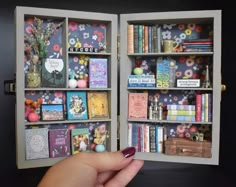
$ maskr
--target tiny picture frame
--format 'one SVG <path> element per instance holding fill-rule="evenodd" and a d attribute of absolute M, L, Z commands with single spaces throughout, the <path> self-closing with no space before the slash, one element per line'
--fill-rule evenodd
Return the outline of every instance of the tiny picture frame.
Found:
<path fill-rule="evenodd" d="M 57 121 L 64 120 L 64 108 L 63 104 L 42 104 L 41 107 L 41 117 L 42 121 Z"/>

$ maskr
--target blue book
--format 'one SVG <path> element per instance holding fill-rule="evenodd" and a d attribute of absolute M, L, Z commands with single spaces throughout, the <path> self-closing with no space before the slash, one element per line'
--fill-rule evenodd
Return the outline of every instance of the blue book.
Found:
<path fill-rule="evenodd" d="M 70 120 L 83 120 L 88 119 L 87 112 L 87 103 L 86 92 L 84 91 L 68 91 L 66 95 L 67 97 L 67 119 Z"/>

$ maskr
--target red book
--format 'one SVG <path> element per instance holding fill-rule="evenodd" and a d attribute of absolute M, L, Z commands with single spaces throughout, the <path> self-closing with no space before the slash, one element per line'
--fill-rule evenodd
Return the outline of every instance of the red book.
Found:
<path fill-rule="evenodd" d="M 196 115 L 195 113 L 196 117 L 195 115 L 196 122 L 199 122 L 203 120 L 201 119 L 202 113 L 202 95 L 201 94 L 197 94 L 196 97 Z"/>
<path fill-rule="evenodd" d="M 128 98 L 128 118 L 143 119 L 147 119 L 148 100 L 148 93 L 129 93 Z"/>

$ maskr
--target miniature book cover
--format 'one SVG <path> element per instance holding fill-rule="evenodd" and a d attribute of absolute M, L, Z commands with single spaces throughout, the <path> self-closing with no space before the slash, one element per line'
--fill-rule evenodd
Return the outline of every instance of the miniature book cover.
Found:
<path fill-rule="evenodd" d="M 49 132 L 49 152 L 50 158 L 62 157 L 69 156 L 70 154 L 70 149 L 71 151 L 70 144 L 70 131 L 67 129 L 50 129 Z"/>
<path fill-rule="evenodd" d="M 87 103 L 86 92 L 84 91 L 68 91 L 67 94 L 67 116 L 68 120 L 83 120 L 88 119 L 87 114 Z"/>
<path fill-rule="evenodd" d="M 148 100 L 148 93 L 129 93 L 128 96 L 128 118 L 148 119 L 147 118 Z"/>
<path fill-rule="evenodd" d="M 108 97 L 107 92 L 89 92 L 87 93 L 88 103 L 88 109 L 89 119 L 105 119 L 109 118 L 108 100 Z"/>
<path fill-rule="evenodd" d="M 89 61 L 89 87 L 92 88 L 107 88 L 108 86 L 108 80 L 107 59 L 105 58 L 90 58 Z"/>
<path fill-rule="evenodd" d="M 65 64 L 63 60 L 64 59 L 48 58 L 43 62 L 42 67 L 42 87 L 65 87 L 66 80 L 65 77 L 66 72 L 65 68 Z"/>
<path fill-rule="evenodd" d="M 88 150 L 89 140 L 89 129 L 87 128 L 78 128 L 76 129 L 71 129 L 71 147 L 72 155 L 76 154 L 80 152 L 83 152 Z"/>
<path fill-rule="evenodd" d="M 48 137 L 48 129 L 46 128 L 35 128 L 33 129 L 26 129 L 25 132 L 26 150 L 26 160 L 34 159 L 47 158 L 49 157 Z"/>
<path fill-rule="evenodd" d="M 161 88 L 167 88 L 169 87 L 170 77 L 170 64 L 169 60 L 165 59 L 161 60 L 163 59 L 159 59 L 157 60 L 156 73 L 156 87 Z"/>

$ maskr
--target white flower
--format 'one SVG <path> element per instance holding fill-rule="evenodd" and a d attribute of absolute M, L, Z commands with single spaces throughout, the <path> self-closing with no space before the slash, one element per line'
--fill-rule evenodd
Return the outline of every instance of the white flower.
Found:
<path fill-rule="evenodd" d="M 97 35 L 93 35 L 92 38 L 93 40 L 97 40 Z"/>
<path fill-rule="evenodd" d="M 171 32 L 169 31 L 165 31 L 163 32 L 162 33 L 162 38 L 165 39 L 171 39 Z"/>

